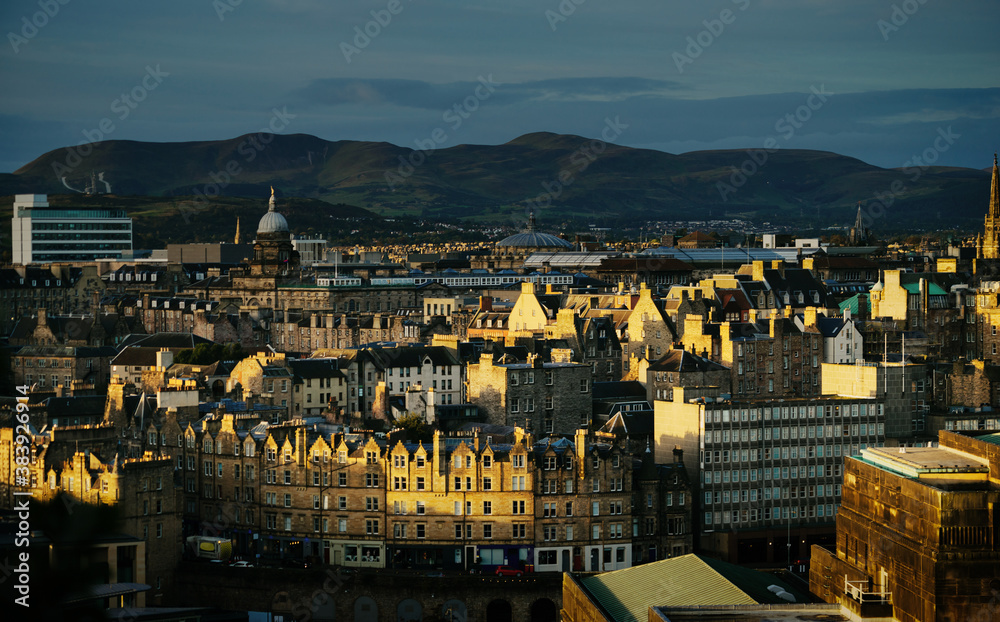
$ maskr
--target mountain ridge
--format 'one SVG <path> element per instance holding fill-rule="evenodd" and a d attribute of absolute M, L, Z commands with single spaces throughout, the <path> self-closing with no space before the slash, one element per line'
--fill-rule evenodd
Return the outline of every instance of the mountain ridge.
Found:
<path fill-rule="evenodd" d="M 273 184 L 286 195 L 356 206 L 383 216 L 506 221 L 531 209 L 558 219 L 598 218 L 607 223 L 659 220 L 741 218 L 809 223 L 819 226 L 853 223 L 858 201 L 869 204 L 883 196 L 884 225 L 916 222 L 930 227 L 972 225 L 987 211 L 990 174 L 981 170 L 950 167 L 886 169 L 828 151 L 741 149 L 698 151 L 676 154 L 619 145 L 595 138 L 535 131 L 498 145 L 464 144 L 424 151 L 382 142 L 325 139 L 306 134 L 247 134 L 230 139 L 166 143 L 120 140 L 92 143 L 87 157 L 74 157 L 79 146 L 48 151 L 10 174 L 0 175 L 0 194 L 35 192 L 53 194 L 83 190 L 93 173 L 103 173 L 114 194 L 156 197 L 204 196 L 263 197 Z"/>

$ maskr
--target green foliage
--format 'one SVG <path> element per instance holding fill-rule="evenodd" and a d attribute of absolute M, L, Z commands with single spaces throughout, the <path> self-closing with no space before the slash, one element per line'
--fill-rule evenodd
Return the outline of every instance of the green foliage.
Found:
<path fill-rule="evenodd" d="M 396 420 L 396 427 L 403 430 L 407 440 L 414 442 L 430 443 L 433 438 L 433 431 L 419 414 L 415 413 L 409 413 Z"/>
<path fill-rule="evenodd" d="M 222 360 L 242 360 L 246 355 L 240 344 L 235 342 L 229 344 L 205 343 L 199 344 L 193 349 L 186 349 L 179 352 L 173 361 L 182 364 L 207 365 Z"/>

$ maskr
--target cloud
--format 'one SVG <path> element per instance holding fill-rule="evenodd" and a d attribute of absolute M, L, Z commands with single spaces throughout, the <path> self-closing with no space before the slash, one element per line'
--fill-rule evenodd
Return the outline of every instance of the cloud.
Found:
<path fill-rule="evenodd" d="M 437 84 L 420 80 L 330 78 L 315 80 L 292 94 L 306 104 L 332 106 L 356 104 L 369 105 L 384 105 L 433 110 L 446 110 L 474 93 L 480 82 L 472 81 Z M 499 86 L 491 98 L 494 104 L 507 105 L 524 102 L 620 101 L 639 96 L 658 96 L 685 90 L 675 82 L 643 78 L 628 77 L 562 78 L 505 84 L 491 73 L 480 77 Z"/>

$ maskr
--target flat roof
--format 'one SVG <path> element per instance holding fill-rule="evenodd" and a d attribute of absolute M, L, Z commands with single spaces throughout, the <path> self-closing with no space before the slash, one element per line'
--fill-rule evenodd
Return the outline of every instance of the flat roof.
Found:
<path fill-rule="evenodd" d="M 946 447 L 910 447 L 884 448 L 867 448 L 862 451 L 861 460 L 906 477 L 918 479 L 975 481 L 988 479 L 989 473 L 988 462 Z"/>

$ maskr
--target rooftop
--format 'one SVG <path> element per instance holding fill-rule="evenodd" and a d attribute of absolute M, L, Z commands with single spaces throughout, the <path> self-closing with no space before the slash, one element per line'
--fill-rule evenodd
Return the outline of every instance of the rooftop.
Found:
<path fill-rule="evenodd" d="M 950 481 L 958 480 L 965 483 L 984 482 L 988 480 L 989 467 L 987 462 L 945 447 L 901 447 L 899 448 L 869 448 L 862 450 L 861 459 L 870 464 L 909 478 L 928 480 L 928 484 L 932 485 L 936 482 L 946 483 Z"/>
<path fill-rule="evenodd" d="M 579 585 L 617 622 L 635 622 L 647 620 L 649 607 L 710 606 L 738 604 L 749 605 L 764 603 L 776 604 L 789 602 L 768 587 L 777 586 L 787 593 L 797 602 L 808 602 L 808 598 L 773 575 L 693 554 L 678 557 L 579 579 Z"/>

